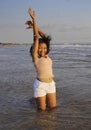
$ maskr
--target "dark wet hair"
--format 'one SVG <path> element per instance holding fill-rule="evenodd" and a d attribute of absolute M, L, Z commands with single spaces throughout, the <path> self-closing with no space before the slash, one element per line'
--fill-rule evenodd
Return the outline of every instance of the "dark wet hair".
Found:
<path fill-rule="evenodd" d="M 51 37 L 50 36 L 46 36 L 48 37 L 39 38 L 39 44 L 45 43 L 47 47 L 47 55 L 49 53 L 50 49 L 50 45 Z"/>
<path fill-rule="evenodd" d="M 48 54 L 50 50 L 50 46 L 51 36 L 47 35 L 49 36 L 45 37 L 39 38 L 39 44 L 45 43 L 47 47 L 47 53 L 45 54 Z M 32 57 L 33 45 L 33 43 L 30 48 L 30 53 Z"/>
<path fill-rule="evenodd" d="M 32 44 L 29 51 L 31 56 L 32 56 L 33 44 Z"/>

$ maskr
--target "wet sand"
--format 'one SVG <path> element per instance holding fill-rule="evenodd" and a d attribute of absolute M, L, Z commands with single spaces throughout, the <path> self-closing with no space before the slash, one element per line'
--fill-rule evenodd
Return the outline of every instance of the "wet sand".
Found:
<path fill-rule="evenodd" d="M 23 45 L 21 46 L 18 45 L 14 46 L 10 46 L 6 47 L 0 46 L 0 130 L 91 130 L 91 46 L 67 46 L 57 45 L 52 46 L 50 54 L 53 60 L 53 67 L 57 89 L 57 107 L 55 110 L 51 111 L 48 110 L 44 112 L 40 112 L 36 110 L 36 105 L 31 103 L 30 100 L 33 96 L 33 82 L 36 75 L 34 67 L 32 63 L 32 60 L 29 54 L 29 46 Z"/>

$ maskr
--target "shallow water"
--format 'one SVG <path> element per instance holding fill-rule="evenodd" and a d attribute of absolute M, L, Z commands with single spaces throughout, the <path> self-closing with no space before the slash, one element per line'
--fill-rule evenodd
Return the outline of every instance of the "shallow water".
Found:
<path fill-rule="evenodd" d="M 53 60 L 53 67 L 55 78 L 57 89 L 57 107 L 55 110 L 42 112 L 37 111 L 36 107 L 33 103 L 32 105 L 29 100 L 33 97 L 33 82 L 36 75 L 32 60 L 29 54 L 29 47 L 31 46 L 21 45 L 22 46 L 17 45 L 15 46 L 0 46 L 0 130 L 90 130 L 91 128 L 91 45 L 80 45 L 76 46 L 74 45 L 52 45 L 50 55 Z"/>

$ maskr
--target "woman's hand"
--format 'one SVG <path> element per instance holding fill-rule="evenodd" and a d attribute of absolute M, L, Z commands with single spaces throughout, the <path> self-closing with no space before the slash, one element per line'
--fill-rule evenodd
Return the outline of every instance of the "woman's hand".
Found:
<path fill-rule="evenodd" d="M 33 24 L 32 21 L 26 21 L 26 23 L 25 24 L 29 26 L 25 29 L 28 29 L 33 28 Z"/>
<path fill-rule="evenodd" d="M 35 13 L 30 7 L 28 11 L 28 12 L 32 19 L 35 19 L 36 17 Z"/>

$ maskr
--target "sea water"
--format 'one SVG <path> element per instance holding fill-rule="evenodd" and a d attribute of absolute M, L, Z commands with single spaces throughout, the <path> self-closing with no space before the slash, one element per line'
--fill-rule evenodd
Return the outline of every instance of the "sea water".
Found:
<path fill-rule="evenodd" d="M 55 110 L 51 111 L 40 112 L 36 110 L 36 105 L 31 103 L 30 100 L 33 96 L 33 83 L 36 76 L 36 74 L 29 51 L 30 46 L 28 45 L 20 45 L 4 46 L 0 46 L 0 130 L 90 130 L 91 128 L 91 45 L 72 45 L 56 44 L 51 46 L 51 50 L 49 54 L 53 61 L 53 72 L 54 72 L 57 91 L 57 107 Z"/>

